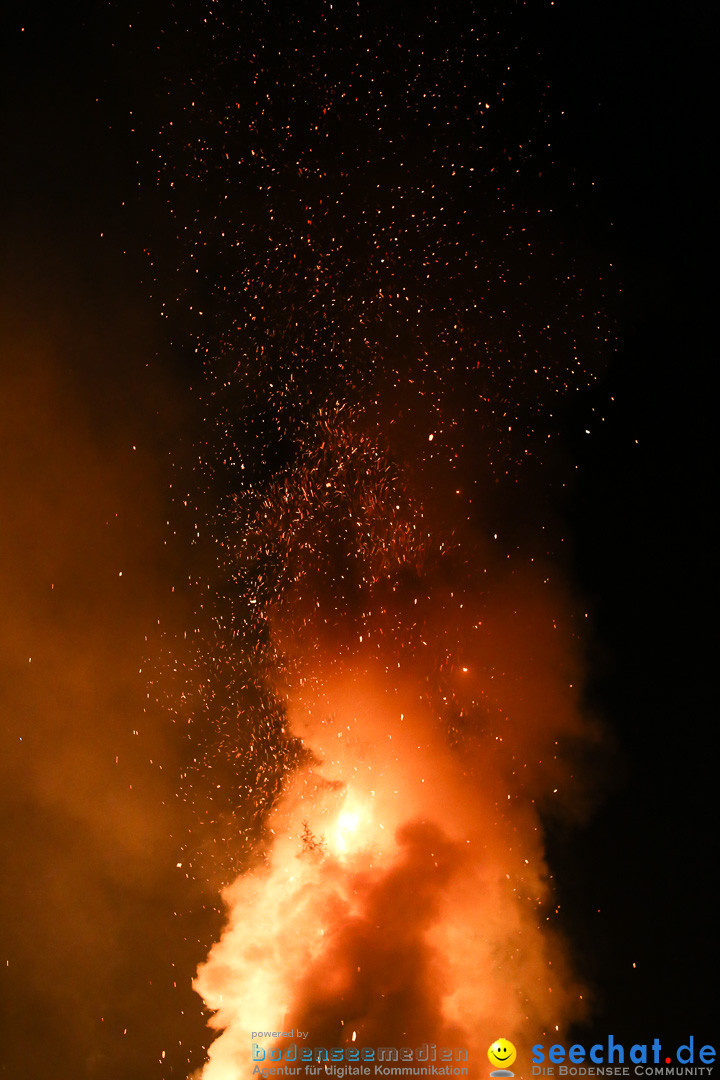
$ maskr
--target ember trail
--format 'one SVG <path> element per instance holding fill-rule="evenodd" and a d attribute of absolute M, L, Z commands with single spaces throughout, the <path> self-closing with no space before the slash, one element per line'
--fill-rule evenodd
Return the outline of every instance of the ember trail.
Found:
<path fill-rule="evenodd" d="M 575 612 L 553 563 L 555 530 L 539 493 L 562 481 L 542 466 L 557 435 L 556 402 L 593 382 L 606 343 L 601 282 L 580 274 L 566 237 L 556 234 L 543 177 L 553 167 L 541 67 L 523 37 L 522 15 L 479 17 L 470 4 L 443 13 L 424 3 L 401 15 L 317 2 L 281 16 L 251 1 L 232 18 L 222 5 L 205 6 L 195 25 L 208 62 L 188 79 L 187 102 L 164 126 L 159 182 L 181 242 L 178 297 L 197 315 L 196 352 L 204 367 L 207 436 L 186 501 L 209 534 L 221 574 L 199 582 L 201 601 L 179 714 L 191 721 L 204 748 L 184 780 L 201 826 L 212 826 L 217 861 L 239 871 L 223 893 L 228 923 L 194 983 L 216 1030 L 203 1080 L 251 1077 L 250 1033 L 280 1017 L 283 1030 L 308 1032 L 308 1043 L 355 1053 L 357 1046 L 461 1045 L 482 1056 L 492 1037 L 556 1031 L 583 1012 L 583 997 L 551 925 L 551 881 L 543 850 L 542 815 L 577 801 L 573 748 L 597 737 L 577 708 L 582 677 Z M 270 1034 L 257 1044 L 270 1062 L 279 1047 Z"/>

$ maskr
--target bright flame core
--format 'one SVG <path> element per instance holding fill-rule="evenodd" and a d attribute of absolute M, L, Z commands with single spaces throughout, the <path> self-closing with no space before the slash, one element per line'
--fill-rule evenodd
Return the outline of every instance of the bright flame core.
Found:
<path fill-rule="evenodd" d="M 334 843 L 335 849 L 339 855 L 347 855 L 350 851 L 355 852 L 361 848 L 366 841 L 363 835 L 362 829 L 364 814 L 359 810 L 345 807 L 338 815 L 334 833 Z"/>

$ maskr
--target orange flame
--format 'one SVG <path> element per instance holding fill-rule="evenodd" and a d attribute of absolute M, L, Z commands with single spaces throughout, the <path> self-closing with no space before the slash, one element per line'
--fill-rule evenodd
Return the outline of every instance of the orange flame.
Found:
<path fill-rule="evenodd" d="M 517 575 L 492 604 L 483 600 L 481 633 L 476 604 L 466 595 L 461 618 L 444 618 L 445 605 L 438 603 L 434 642 L 428 639 L 428 666 L 432 649 L 452 638 L 457 655 L 455 695 L 460 702 L 484 701 L 485 709 L 453 747 L 430 702 L 419 693 L 428 671 L 418 658 L 399 670 L 395 651 L 361 644 L 342 662 L 327 645 L 311 654 L 325 656 L 325 666 L 299 656 L 302 674 L 286 701 L 290 728 L 313 754 L 312 762 L 297 774 L 268 822 L 272 842 L 263 865 L 241 876 L 224 892 L 229 924 L 198 974 L 195 987 L 213 1013 L 211 1026 L 222 1033 L 211 1046 L 202 1080 L 243 1080 L 252 1076 L 251 1040 L 264 1049 L 285 1047 L 288 1041 L 252 1032 L 308 1031 L 307 1046 L 409 1046 L 431 1043 L 469 1048 L 472 1075 L 484 1075 L 486 1046 L 500 1033 L 522 1047 L 545 1030 L 560 1028 L 582 1012 L 581 994 L 564 961 L 564 949 L 549 927 L 548 888 L 539 806 L 567 796 L 572 784 L 562 744 L 584 732 L 576 708 L 577 666 L 562 626 L 562 602 L 543 584 Z"/>

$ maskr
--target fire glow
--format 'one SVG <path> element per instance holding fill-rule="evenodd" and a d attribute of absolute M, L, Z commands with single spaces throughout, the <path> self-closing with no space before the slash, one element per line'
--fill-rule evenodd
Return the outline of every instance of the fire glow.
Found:
<path fill-rule="evenodd" d="M 536 204 L 518 198 L 517 181 L 526 160 L 533 177 L 544 175 L 533 154 L 536 102 L 510 142 L 502 103 L 513 93 L 503 36 L 448 7 L 408 5 L 395 26 L 367 12 L 368 34 L 328 4 L 278 27 L 273 8 L 244 6 L 246 23 L 212 20 L 206 103 L 167 118 L 168 148 L 161 175 L 191 278 L 212 265 L 197 352 L 208 377 L 204 403 L 211 431 L 198 457 L 202 497 L 219 498 L 206 527 L 216 540 L 224 586 L 202 582 L 197 679 L 178 711 L 212 732 L 187 773 L 213 787 L 198 822 L 212 825 L 239 873 L 223 893 L 228 923 L 194 980 L 216 1033 L 202 1080 L 242 1080 L 253 1075 L 250 1031 L 302 1030 L 312 1046 L 462 1046 L 485 1067 L 487 1046 L 501 1035 L 516 1042 L 561 1028 L 581 1013 L 584 1002 L 551 924 L 551 882 L 544 851 L 542 815 L 577 805 L 573 753 L 595 735 L 577 709 L 581 677 L 573 608 L 556 579 L 553 505 L 532 487 L 558 433 L 558 401 L 593 384 L 608 335 L 600 305 L 560 236 L 543 187 Z"/>
<path fill-rule="evenodd" d="M 406 617 L 422 621 L 421 647 L 410 651 L 401 639 L 381 632 L 386 608 L 378 604 L 362 635 L 326 634 L 319 616 L 312 633 L 297 632 L 281 603 L 273 616 L 274 633 L 293 677 L 282 691 L 288 734 L 302 740 L 307 759 L 292 775 L 267 821 L 268 844 L 263 859 L 224 890 L 229 922 L 199 973 L 194 986 L 212 1012 L 211 1027 L 220 1033 L 210 1048 L 202 1080 L 239 1080 L 253 1075 L 249 1035 L 254 1030 L 304 1031 L 313 1046 L 447 1045 L 468 1047 L 471 1061 L 479 1061 L 496 1031 L 518 1042 L 531 1031 L 555 1031 L 582 1013 L 582 995 L 565 962 L 563 948 L 548 924 L 549 885 L 539 808 L 572 792 L 569 762 L 559 747 L 586 733 L 577 711 L 577 664 L 561 596 L 533 573 L 516 571 L 496 576 L 493 593 L 480 594 L 471 583 L 458 591 L 424 576 L 424 601 L 406 598 Z M 431 687 L 440 661 L 454 651 L 464 662 L 444 665 L 440 688 L 459 718 L 450 726 Z M 268 1056 L 288 1043 L 269 1037 L 257 1041 Z"/>

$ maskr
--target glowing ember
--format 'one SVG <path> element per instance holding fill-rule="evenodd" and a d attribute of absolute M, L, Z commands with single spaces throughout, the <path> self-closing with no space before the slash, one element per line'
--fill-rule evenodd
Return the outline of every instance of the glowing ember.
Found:
<path fill-rule="evenodd" d="M 222 769 L 237 809 L 218 812 L 214 787 L 207 813 L 241 870 L 224 894 L 228 925 L 196 978 L 216 1032 L 203 1080 L 237 1080 L 254 1075 L 251 1048 L 278 1053 L 276 1031 L 303 1031 L 310 1046 L 439 1045 L 466 1047 L 478 1062 L 497 1035 L 522 1043 L 523 1032 L 559 1028 L 578 1014 L 582 999 L 547 924 L 548 874 L 543 855 L 541 812 L 574 798 L 569 749 L 588 734 L 577 712 L 578 667 L 571 612 L 542 559 L 551 549 L 541 510 L 524 513 L 533 536 L 524 554 L 494 486 L 548 446 L 558 395 L 591 383 L 604 328 L 562 246 L 542 235 L 541 208 L 515 204 L 515 177 L 533 160 L 534 124 L 510 146 L 504 125 L 513 91 L 505 56 L 493 58 L 490 28 L 418 9 L 395 38 L 380 20 L 372 48 L 330 4 L 289 23 L 282 38 L 260 4 L 255 19 L 237 34 L 214 9 L 209 19 L 213 72 L 231 56 L 239 84 L 221 101 L 216 83 L 193 89 L 193 106 L 167 124 L 175 151 L 161 171 L 179 236 L 186 238 L 193 269 L 201 252 L 216 260 L 197 344 L 209 377 L 206 407 L 215 432 L 200 456 L 199 485 L 224 486 L 225 503 L 208 521 L 226 578 L 222 588 L 203 584 L 195 682 L 185 699 L 210 715 L 217 734 L 187 782 Z M 190 210 L 194 185 L 207 204 L 207 177 L 219 173 L 212 217 Z"/>

